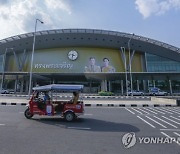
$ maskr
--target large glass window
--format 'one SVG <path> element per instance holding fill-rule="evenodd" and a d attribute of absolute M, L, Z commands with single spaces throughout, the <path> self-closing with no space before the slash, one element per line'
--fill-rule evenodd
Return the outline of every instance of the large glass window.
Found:
<path fill-rule="evenodd" d="M 150 72 L 180 72 L 180 62 L 173 61 L 166 58 L 161 57 L 154 55 L 150 54 L 146 54 L 147 64 L 147 71 Z"/>

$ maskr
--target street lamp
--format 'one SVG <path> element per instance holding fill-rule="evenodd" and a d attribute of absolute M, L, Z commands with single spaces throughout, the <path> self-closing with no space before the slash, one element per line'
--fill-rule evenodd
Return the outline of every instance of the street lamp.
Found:
<path fill-rule="evenodd" d="M 123 57 L 124 61 L 125 72 L 125 76 L 126 90 L 126 94 L 128 97 L 128 88 L 127 75 L 127 68 L 126 55 L 125 47 L 121 47 L 122 54 L 124 58 Z"/>
<path fill-rule="evenodd" d="M 133 33 L 130 38 L 128 42 L 129 58 L 129 70 L 130 80 L 130 84 L 131 88 L 130 86 L 131 94 L 133 97 L 133 92 L 132 91 L 133 87 L 132 82 L 132 76 L 131 63 L 131 54 L 130 49 L 131 51 L 130 47 L 130 43 L 134 35 L 134 33 Z"/>
<path fill-rule="evenodd" d="M 35 42 L 36 36 L 36 32 L 37 24 L 38 20 L 42 25 L 44 22 L 38 19 L 36 19 L 35 24 L 35 28 L 33 41 L 33 45 L 32 52 L 31 61 L 30 74 L 29 88 L 29 90 L 28 95 L 30 99 L 31 88 L 32 86 L 32 71 L 34 56 Z"/>
<path fill-rule="evenodd" d="M 3 88 L 4 79 L 5 67 L 6 58 L 6 54 L 8 50 L 13 50 L 13 48 L 6 48 L 3 58 L 3 62 L 2 65 L 3 69 L 1 83 L 1 92 Z"/>

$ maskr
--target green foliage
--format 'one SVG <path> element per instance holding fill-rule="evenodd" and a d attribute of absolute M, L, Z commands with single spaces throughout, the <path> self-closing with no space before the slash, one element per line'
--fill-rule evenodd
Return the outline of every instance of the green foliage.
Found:
<path fill-rule="evenodd" d="M 114 93 L 106 91 L 101 91 L 97 93 L 101 96 L 114 96 Z"/>

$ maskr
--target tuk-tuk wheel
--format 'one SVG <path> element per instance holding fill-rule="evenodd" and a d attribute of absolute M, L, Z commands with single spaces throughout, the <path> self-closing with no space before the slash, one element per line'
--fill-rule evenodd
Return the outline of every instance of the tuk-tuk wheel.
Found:
<path fill-rule="evenodd" d="M 75 117 L 74 113 L 72 112 L 66 112 L 64 116 L 65 120 L 69 122 L 73 121 Z"/>
<path fill-rule="evenodd" d="M 33 114 L 30 113 L 30 109 L 29 108 L 25 110 L 24 114 L 27 119 L 29 119 L 33 117 Z"/>

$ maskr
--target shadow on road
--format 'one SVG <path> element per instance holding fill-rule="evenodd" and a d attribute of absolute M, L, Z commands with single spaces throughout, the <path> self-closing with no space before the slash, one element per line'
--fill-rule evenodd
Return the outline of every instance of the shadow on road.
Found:
<path fill-rule="evenodd" d="M 45 124 L 52 125 L 58 127 L 60 127 L 66 129 L 70 128 L 73 129 L 82 129 L 86 131 L 90 131 L 113 132 L 138 132 L 140 131 L 139 128 L 136 127 L 132 125 L 124 123 L 117 123 L 108 121 L 93 119 L 86 118 L 86 119 L 81 118 L 76 120 L 72 122 L 66 122 L 64 119 L 60 118 L 41 118 L 37 119 L 33 119 L 36 120 L 38 122 Z M 84 129 L 86 128 L 91 128 L 89 129 Z"/>

